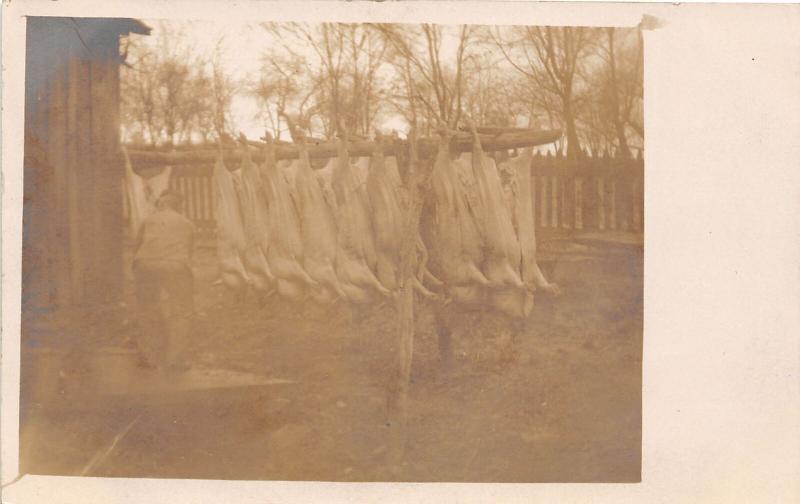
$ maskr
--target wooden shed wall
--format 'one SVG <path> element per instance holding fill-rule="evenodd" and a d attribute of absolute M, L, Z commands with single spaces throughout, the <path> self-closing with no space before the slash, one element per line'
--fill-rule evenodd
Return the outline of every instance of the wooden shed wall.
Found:
<path fill-rule="evenodd" d="M 86 306 L 118 302 L 122 294 L 122 269 L 123 225 L 121 203 L 123 166 L 119 154 L 119 37 L 126 29 L 109 20 L 78 20 L 70 18 L 29 18 L 27 31 L 25 146 L 23 228 L 23 310 Z"/>

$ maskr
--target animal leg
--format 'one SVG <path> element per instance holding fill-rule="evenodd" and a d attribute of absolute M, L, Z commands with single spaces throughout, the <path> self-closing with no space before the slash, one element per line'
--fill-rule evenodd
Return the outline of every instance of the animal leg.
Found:
<path fill-rule="evenodd" d="M 426 288 L 424 286 L 416 277 L 412 277 L 412 280 L 414 291 L 420 294 L 425 298 L 432 299 L 436 297 L 436 294 L 432 292 Z"/>
<path fill-rule="evenodd" d="M 432 286 L 438 288 L 443 286 L 443 282 L 435 276 L 426 268 L 425 268 L 423 272 L 423 278 L 429 282 Z"/>

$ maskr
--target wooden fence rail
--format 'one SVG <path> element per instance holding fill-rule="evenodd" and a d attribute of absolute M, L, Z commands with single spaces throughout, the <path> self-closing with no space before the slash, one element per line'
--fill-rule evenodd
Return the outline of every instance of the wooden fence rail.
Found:
<path fill-rule="evenodd" d="M 595 232 L 619 232 L 642 233 L 644 220 L 643 211 L 643 161 L 639 159 L 592 158 L 588 157 L 578 160 L 568 160 L 562 157 L 536 155 L 532 160 L 531 169 L 535 222 L 540 236 L 590 231 Z M 202 236 L 210 238 L 215 235 L 214 194 L 212 174 L 213 164 L 179 165 L 174 167 L 170 187 L 184 196 L 184 212 L 195 224 Z"/>

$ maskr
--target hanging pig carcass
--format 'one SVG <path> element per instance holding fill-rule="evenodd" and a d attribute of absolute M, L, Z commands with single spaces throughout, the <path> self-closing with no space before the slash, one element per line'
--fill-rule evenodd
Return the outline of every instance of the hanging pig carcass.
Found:
<path fill-rule="evenodd" d="M 337 242 L 336 271 L 341 287 L 349 301 L 356 303 L 367 303 L 374 300 L 375 293 L 386 296 L 391 293 L 379 280 L 371 266 L 377 264 L 369 201 L 365 185 L 363 166 L 354 167 L 348 154 L 345 140 L 338 139 L 338 155 L 332 167 L 331 178 L 331 185 L 336 201 L 336 221 L 338 225 Z"/>
<path fill-rule="evenodd" d="M 524 317 L 529 316 L 534 305 L 534 291 L 540 289 L 550 294 L 557 295 L 561 292 L 557 285 L 548 281 L 544 276 L 537 262 L 537 251 L 530 170 L 532 157 L 532 149 L 525 149 L 522 154 L 514 158 L 510 158 L 503 167 L 508 174 L 505 190 L 507 195 L 506 201 L 510 212 L 520 250 L 521 259 L 520 268 L 521 277 L 525 287 L 524 292 L 508 295 L 506 300 L 499 301 L 509 304 L 509 310 L 520 313 Z"/>
<path fill-rule="evenodd" d="M 338 228 L 335 217 L 335 207 L 330 206 L 330 199 L 326 200 L 322 187 L 312 169 L 303 132 L 296 131 L 293 136 L 299 148 L 299 158 L 294 167 L 293 179 L 301 220 L 301 233 L 303 248 L 303 265 L 310 278 L 317 282 L 318 287 L 311 289 L 311 296 L 315 301 L 325 304 L 331 303 L 347 296 L 341 286 L 336 273 L 337 241 Z"/>
<path fill-rule="evenodd" d="M 446 132 L 442 132 L 430 179 L 430 191 L 423 211 L 422 228 L 423 239 L 430 253 L 431 269 L 436 277 L 442 280 L 447 296 L 458 304 L 480 304 L 483 298 L 484 290 L 490 282 L 481 270 L 484 261 L 485 244 L 479 232 L 476 221 L 481 210 L 476 198 L 470 198 L 470 194 L 458 171 L 450 149 L 450 135 Z"/>
<path fill-rule="evenodd" d="M 230 289 L 238 300 L 243 300 L 250 279 L 243 263 L 243 258 L 247 243 L 239 197 L 234 180 L 236 176 L 226 168 L 220 152 L 213 169 L 213 181 L 215 201 L 216 231 L 216 240 L 220 279 L 224 285 Z"/>
<path fill-rule="evenodd" d="M 276 280 L 276 288 L 279 295 L 286 299 L 299 301 L 305 298 L 309 293 L 308 289 L 318 286 L 317 282 L 311 278 L 304 268 L 304 251 L 301 226 L 301 217 L 297 206 L 291 195 L 294 189 L 287 179 L 286 171 L 295 169 L 291 166 L 279 166 L 275 159 L 272 142 L 268 139 L 264 153 L 265 159 L 260 171 L 262 184 L 268 203 L 268 224 L 269 242 L 266 253 L 267 262 Z"/>
<path fill-rule="evenodd" d="M 404 215 L 402 185 L 397 172 L 395 159 L 386 159 L 383 150 L 383 139 L 379 137 L 376 140 L 376 147 L 373 155 L 370 159 L 368 172 L 366 176 L 366 186 L 372 218 L 372 231 L 374 240 L 376 260 L 375 268 L 378 279 L 383 286 L 390 290 L 396 289 L 399 283 L 398 268 L 400 261 L 400 253 L 403 237 L 403 219 Z"/>
<path fill-rule="evenodd" d="M 322 168 L 313 171 L 303 134 L 293 130 L 299 160 L 275 162 L 273 144 L 267 142 L 264 164 L 256 171 L 245 148 L 241 170 L 241 195 L 244 235 L 243 245 L 236 245 L 249 279 L 258 275 L 265 286 L 271 283 L 282 298 L 299 301 L 309 298 L 325 304 L 341 299 L 359 305 L 385 299 L 399 288 L 400 250 L 405 239 L 404 220 L 408 211 L 407 190 L 399 174 L 397 157 L 384 155 L 383 139 L 377 138 L 371 157 L 350 158 L 346 139 L 338 140 L 337 153 Z M 520 320 L 531 313 L 534 289 L 542 288 L 555 292 L 556 288 L 545 280 L 536 263 L 536 248 L 529 175 L 530 151 L 502 165 L 509 175 L 504 182 L 494 160 L 484 153 L 477 134 L 473 132 L 472 152 L 456 155 L 451 147 L 451 132 L 443 131 L 428 171 L 427 196 L 420 227 L 413 281 L 417 291 L 430 297 L 430 292 L 419 282 L 423 279 L 431 290 L 439 290 L 450 311 L 479 307 Z M 230 174 L 235 194 L 237 174 Z M 425 266 L 428 259 L 432 273 Z"/>
<path fill-rule="evenodd" d="M 530 186 L 530 151 L 509 162 L 504 168 L 512 172 L 510 179 L 504 184 L 494 160 L 483 152 L 478 135 L 473 131 L 473 150 L 456 158 L 451 154 L 449 133 L 443 132 L 431 175 L 431 187 L 421 226 L 426 244 L 431 252 L 431 268 L 444 283 L 444 290 L 450 305 L 434 307 L 440 351 L 446 361 L 451 348 L 449 340 L 453 325 L 462 320 L 464 311 L 476 309 L 504 317 L 512 328 L 530 315 L 533 305 L 533 291 L 538 287 L 557 294 L 558 288 L 546 281 L 536 262 L 536 242 Z"/>
<path fill-rule="evenodd" d="M 240 205 L 243 224 L 244 238 L 244 249 L 242 253 L 242 261 L 251 283 L 256 292 L 262 299 L 273 292 L 276 287 L 276 280 L 266 260 L 266 254 L 269 244 L 268 208 L 259 169 L 252 159 L 248 146 L 243 142 L 243 157 L 238 176 L 233 179 Z"/>
<path fill-rule="evenodd" d="M 476 181 L 478 216 L 477 220 L 480 233 L 485 246 L 485 256 L 483 270 L 490 282 L 486 300 L 493 308 L 506 315 L 513 317 L 525 317 L 525 301 L 528 297 L 527 289 L 522 279 L 522 257 L 519 237 L 514 226 L 513 209 L 508 206 L 508 202 L 495 161 L 484 153 L 477 134 L 473 130 L 473 148 L 471 153 L 461 156 L 472 167 L 472 174 Z"/>

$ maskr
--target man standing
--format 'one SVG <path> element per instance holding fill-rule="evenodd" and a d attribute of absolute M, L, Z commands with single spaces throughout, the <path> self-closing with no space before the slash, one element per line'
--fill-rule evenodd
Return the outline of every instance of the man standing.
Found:
<path fill-rule="evenodd" d="M 143 220 L 138 232 L 133 265 L 141 333 L 138 343 L 142 366 L 180 370 L 186 367 L 181 358 L 185 349 L 194 311 L 193 296 L 193 278 L 191 263 L 193 254 L 195 229 L 193 224 L 180 213 L 182 198 L 178 193 L 167 190 L 157 200 L 156 211 Z M 166 303 L 162 303 L 162 291 L 168 295 Z"/>

